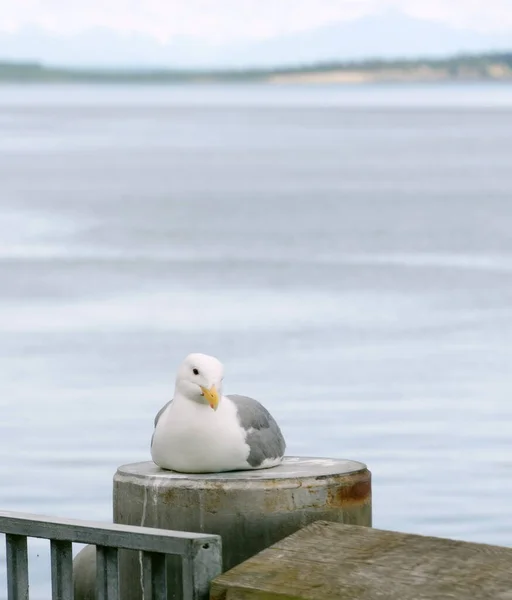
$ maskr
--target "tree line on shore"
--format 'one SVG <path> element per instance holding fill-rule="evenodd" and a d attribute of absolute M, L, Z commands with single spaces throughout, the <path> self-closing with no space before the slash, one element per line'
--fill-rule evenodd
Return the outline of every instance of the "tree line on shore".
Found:
<path fill-rule="evenodd" d="M 303 74 L 328 74 L 333 72 L 344 73 L 356 72 L 372 75 L 401 72 L 405 76 L 425 70 L 442 75 L 444 79 L 512 79 L 512 51 L 507 53 L 491 53 L 475 55 L 462 55 L 444 58 L 406 59 L 385 60 L 381 59 L 371 59 L 355 61 L 334 61 L 282 67 L 262 68 L 203 70 L 197 69 L 138 68 L 140 69 L 57 67 L 48 66 L 37 62 L 22 62 L 0 61 L 0 81 L 7 82 L 48 83 L 52 82 L 132 83 L 201 82 L 244 81 L 263 82 L 277 76 L 295 76 Z"/>

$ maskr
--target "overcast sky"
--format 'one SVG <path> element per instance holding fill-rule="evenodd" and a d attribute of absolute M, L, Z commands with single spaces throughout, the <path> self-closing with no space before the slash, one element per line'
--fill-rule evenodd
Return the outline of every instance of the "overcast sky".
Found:
<path fill-rule="evenodd" d="M 169 41 L 177 36 L 192 36 L 210 43 L 263 39 L 306 30 L 341 21 L 378 13 L 388 9 L 398 9 L 409 16 L 436 21 L 465 29 L 491 33 L 512 32 L 512 0 L 107 0 L 6 0 L 0 0 L 0 30 L 13 33 L 22 28 L 35 26 L 57 34 L 69 35 L 92 28 L 104 27 L 121 32 L 134 32 L 148 35 L 161 42 Z"/>

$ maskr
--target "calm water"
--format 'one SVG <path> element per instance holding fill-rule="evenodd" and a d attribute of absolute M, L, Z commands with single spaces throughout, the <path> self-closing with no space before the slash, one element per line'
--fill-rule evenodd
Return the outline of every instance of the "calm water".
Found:
<path fill-rule="evenodd" d="M 47 88 L 37 87 L 0 87 L 0 477 L 0 508 L 111 522 L 111 480 L 118 464 L 148 459 L 154 414 L 172 393 L 175 366 L 190 351 L 214 353 L 226 364 L 226 391 L 254 394 L 275 413 L 287 438 L 289 454 L 343 457 L 366 461 L 373 473 L 375 527 L 511 545 L 512 432 L 512 87 L 322 88 Z M 34 542 L 32 579 L 38 599 L 48 590 L 47 544 Z"/>

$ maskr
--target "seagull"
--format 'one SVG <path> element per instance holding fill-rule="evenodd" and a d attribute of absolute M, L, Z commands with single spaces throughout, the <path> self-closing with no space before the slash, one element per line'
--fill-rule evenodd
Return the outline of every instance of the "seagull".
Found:
<path fill-rule="evenodd" d="M 247 396 L 235 395 L 222 396 L 224 368 L 218 358 L 198 353 L 188 355 L 178 368 L 173 399 L 159 411 L 154 420 L 154 430 L 151 442 L 151 454 L 153 462 L 160 468 L 184 473 L 209 473 L 269 468 L 279 465 L 282 461 L 286 446 L 284 438 L 278 425 L 266 408 L 256 400 Z"/>

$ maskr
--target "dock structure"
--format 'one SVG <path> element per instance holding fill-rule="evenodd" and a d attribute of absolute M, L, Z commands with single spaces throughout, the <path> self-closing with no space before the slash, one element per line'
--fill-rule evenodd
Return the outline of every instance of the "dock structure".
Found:
<path fill-rule="evenodd" d="M 189 475 L 162 471 L 150 462 L 121 466 L 114 477 L 114 524 L 62 519 L 0 511 L 0 532 L 6 535 L 7 550 L 8 600 L 29 600 L 27 537 L 48 538 L 51 551 L 52 600 L 235 600 L 512 600 L 512 548 L 502 547 L 381 530 L 371 528 L 371 476 L 364 463 L 333 459 L 289 457 L 281 467 L 260 471 L 199 475 Z M 72 543 L 89 544 L 72 560 Z"/>
<path fill-rule="evenodd" d="M 508 548 L 432 537 L 408 534 L 329 522 L 316 522 L 291 535 L 218 577 L 212 583 L 210 600 L 512 600 L 512 548 Z"/>

